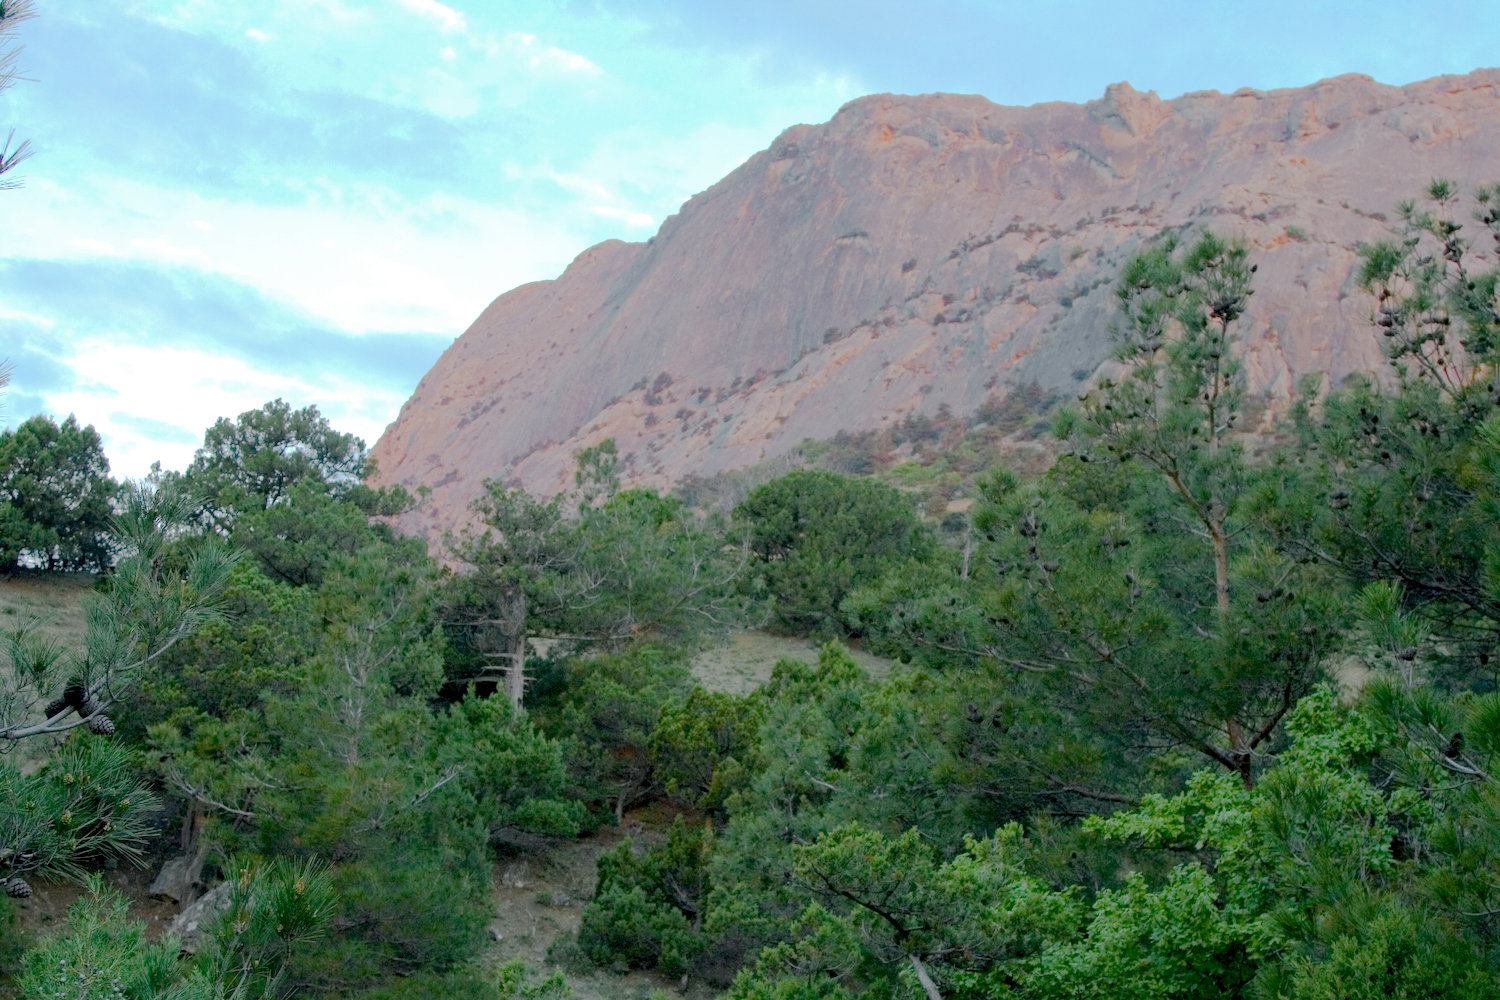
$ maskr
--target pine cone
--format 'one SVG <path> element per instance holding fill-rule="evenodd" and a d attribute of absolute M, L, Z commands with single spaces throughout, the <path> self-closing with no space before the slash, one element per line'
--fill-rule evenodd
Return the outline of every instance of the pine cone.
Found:
<path fill-rule="evenodd" d="M 31 896 L 33 891 L 30 885 L 20 876 L 13 876 L 5 882 L 5 890 L 7 895 L 12 898 L 27 898 Z"/>
<path fill-rule="evenodd" d="M 86 696 L 79 708 L 79 714 L 85 717 L 90 717 L 102 712 L 103 706 L 98 700 L 90 696 Z"/>
<path fill-rule="evenodd" d="M 90 717 L 87 722 L 87 727 L 92 733 L 104 736 L 111 735 L 115 732 L 116 726 L 108 716 L 101 714 L 97 714 Z"/>
<path fill-rule="evenodd" d="M 45 709 L 46 717 L 50 718 L 60 713 L 69 708 L 69 703 L 65 700 L 61 698 L 49 702 Z"/>
<path fill-rule="evenodd" d="M 1396 652 L 1397 657 L 1404 661 L 1414 661 L 1418 651 L 1416 647 L 1404 647 Z"/>
<path fill-rule="evenodd" d="M 81 680 L 74 678 L 69 681 L 63 694 L 63 700 L 68 704 L 76 708 L 80 707 L 88 696 L 87 687 Z"/>
<path fill-rule="evenodd" d="M 1454 732 L 1442 750 L 1444 756 L 1451 759 L 1458 757 L 1463 753 L 1464 747 L 1464 737 L 1461 731 L 1459 732 Z"/>

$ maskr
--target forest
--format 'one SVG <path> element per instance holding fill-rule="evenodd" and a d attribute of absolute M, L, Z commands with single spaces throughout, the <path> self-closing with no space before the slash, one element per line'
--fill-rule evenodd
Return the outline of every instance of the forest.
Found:
<path fill-rule="evenodd" d="M 1059 457 L 1044 470 L 973 469 L 958 510 L 925 502 L 898 465 L 851 477 L 815 463 L 729 491 L 698 483 L 678 495 L 621 485 L 612 442 L 579 453 L 575 490 L 547 499 L 491 482 L 469 531 L 433 546 L 393 532 L 388 518 L 425 498 L 367 486 L 364 443 L 282 400 L 214 424 L 188 467 L 116 485 L 94 429 L 37 416 L 0 436 L 0 569 L 12 574 L 98 572 L 76 644 L 7 615 L 0 692 L 0 990 L 22 998 L 566 998 L 583 976 L 649 970 L 651 995 L 776 1000 L 868 998 L 1486 998 L 1500 993 L 1500 282 L 1500 185 L 1467 194 L 1434 180 L 1388 241 L 1363 249 L 1358 283 L 1389 370 L 1334 387 L 1311 381 L 1280 417 L 1246 395 L 1238 353 L 1258 266 L 1250 247 L 1206 230 L 1167 235 L 1128 261 L 1117 284 L 1116 356 L 1085 395 L 1041 414 Z M 599 861 L 573 933 L 540 964 L 488 959 L 496 865 L 628 828 Z M 693 679 L 691 658 L 750 627 L 821 642 L 815 662 L 788 657 L 750 694 L 719 692 Z M 211 907 L 180 938 L 131 915 L 113 875 L 172 860 Z M 44 930 L 22 928 L 17 912 L 39 885 L 75 881 L 86 887 L 66 916 Z M 858 665 L 853 648 L 893 662 L 881 677 Z M 1011 416 L 991 408 L 969 433 Z"/>

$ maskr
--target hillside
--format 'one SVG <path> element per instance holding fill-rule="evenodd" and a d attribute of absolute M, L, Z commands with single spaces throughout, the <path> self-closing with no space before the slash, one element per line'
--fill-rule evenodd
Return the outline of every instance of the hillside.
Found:
<path fill-rule="evenodd" d="M 431 487 L 432 499 L 403 526 L 429 535 L 462 523 L 484 479 L 497 477 L 546 495 L 568 484 L 575 450 L 613 436 L 621 447 L 628 481 L 658 485 L 753 464 L 813 439 L 889 426 L 911 414 L 968 413 L 1022 385 L 1074 391 L 1107 359 L 1113 283 L 1122 260 L 1162 231 L 1206 225 L 1251 242 L 1260 265 L 1243 346 L 1252 393 L 1285 400 L 1302 374 L 1317 373 L 1332 383 L 1382 363 L 1369 329 L 1371 306 L 1350 277 L 1358 244 L 1386 235 L 1395 204 L 1438 174 L 1469 186 L 1487 180 L 1500 151 L 1500 70 L 1396 87 L 1349 75 L 1294 90 L 1193 93 L 1168 101 L 1117 83 L 1093 103 L 1000 107 L 974 95 L 874 96 L 851 102 L 826 124 L 796 126 L 674 215 L 645 243 L 606 242 L 583 252 L 559 278 L 515 288 L 497 299 L 434 365 L 374 449 L 381 482 Z"/>

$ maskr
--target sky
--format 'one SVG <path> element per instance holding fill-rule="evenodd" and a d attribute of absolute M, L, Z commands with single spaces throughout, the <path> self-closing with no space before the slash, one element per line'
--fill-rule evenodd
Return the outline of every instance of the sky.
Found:
<path fill-rule="evenodd" d="M 21 80 L 0 94 L 0 133 L 30 140 L 35 155 L 17 170 L 22 187 L 0 193 L 0 353 L 14 368 L 1 417 L 11 427 L 38 413 L 96 426 L 117 477 L 185 466 L 209 425 L 276 399 L 318 407 L 334 426 L 374 442 L 437 357 L 498 294 L 527 281 L 554 278 L 585 248 L 605 239 L 646 240 L 688 197 L 710 186 L 793 124 L 827 121 L 845 101 L 870 93 L 979 93 L 1000 104 L 1092 100 L 1120 79 L 1168 98 L 1193 90 L 1292 87 L 1353 71 L 1393 85 L 1500 64 L 1500 24 L 1490 0 L 1441 5 L 1325 2 L 1198 3 L 764 0 L 760 3 L 453 0 L 36 0 L 37 16 L 16 28 Z"/>

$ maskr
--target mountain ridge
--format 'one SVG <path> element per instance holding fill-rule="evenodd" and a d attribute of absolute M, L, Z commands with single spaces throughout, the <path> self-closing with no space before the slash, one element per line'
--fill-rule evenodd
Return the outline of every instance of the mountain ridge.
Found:
<path fill-rule="evenodd" d="M 574 451 L 610 436 L 619 442 L 627 481 L 664 487 L 683 476 L 741 468 L 837 432 L 875 430 L 914 413 L 971 412 L 988 398 L 1034 381 L 1053 391 L 1076 391 L 1108 359 L 1113 277 L 1126 256 L 1163 232 L 1207 226 L 1250 242 L 1261 266 L 1241 345 L 1251 389 L 1273 403 L 1288 398 L 1301 374 L 1320 373 L 1329 383 L 1383 364 L 1353 272 L 1357 244 L 1387 236 L 1394 205 L 1440 174 L 1471 188 L 1500 154 L 1500 70 L 1482 70 L 1391 88 L 1356 73 L 1277 91 L 1193 92 L 1167 101 L 1119 82 L 1093 102 L 1004 107 L 974 95 L 870 95 L 847 103 L 825 124 L 792 126 L 729 175 L 689 200 L 645 243 L 605 242 L 586 249 L 555 279 L 522 285 L 499 296 L 435 364 L 372 451 L 381 484 L 429 485 L 433 495 L 402 527 L 431 536 L 468 522 L 468 504 L 490 477 L 549 494 L 570 484 Z"/>

